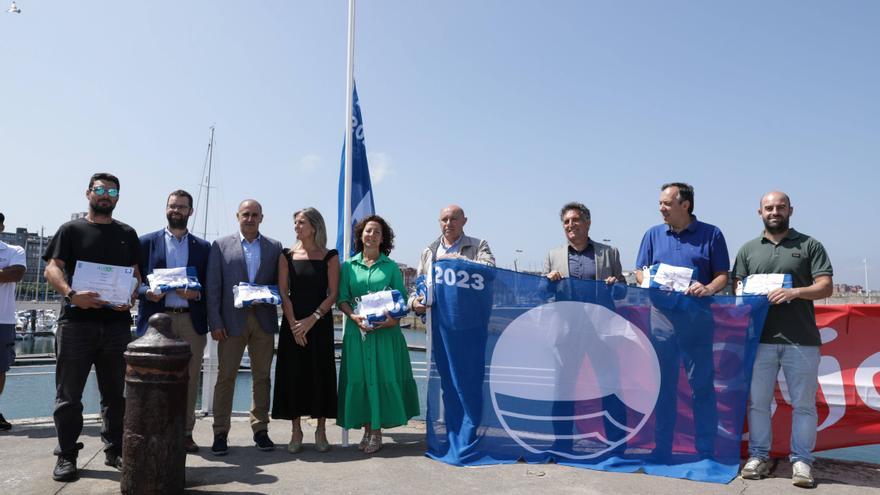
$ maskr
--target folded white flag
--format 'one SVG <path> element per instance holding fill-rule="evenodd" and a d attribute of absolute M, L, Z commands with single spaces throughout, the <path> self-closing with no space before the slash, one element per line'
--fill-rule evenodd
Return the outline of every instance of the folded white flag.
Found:
<path fill-rule="evenodd" d="M 180 267 L 176 268 L 158 268 L 146 276 L 150 289 L 154 293 L 163 293 L 178 289 L 183 289 L 201 291 L 201 285 L 198 280 L 195 267 Z"/>
<path fill-rule="evenodd" d="M 280 305 L 281 301 L 278 287 L 274 285 L 259 285 L 242 282 L 233 287 L 234 308 L 244 308 L 259 303 L 263 304 Z"/>
<path fill-rule="evenodd" d="M 792 288 L 791 274 L 754 274 L 746 277 L 738 283 L 735 291 L 736 295 L 766 295 L 775 290 L 781 288 Z"/>
<path fill-rule="evenodd" d="M 695 277 L 695 268 L 681 267 L 670 265 L 663 263 L 659 263 L 648 267 L 644 267 L 643 272 L 642 287 L 647 288 L 658 288 L 662 290 L 681 292 L 686 292 Z"/>

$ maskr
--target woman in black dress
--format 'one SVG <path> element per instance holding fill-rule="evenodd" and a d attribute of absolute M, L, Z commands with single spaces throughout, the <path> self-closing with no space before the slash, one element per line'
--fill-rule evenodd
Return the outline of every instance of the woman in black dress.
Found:
<path fill-rule="evenodd" d="M 285 249 L 279 260 L 279 288 L 284 316 L 281 326 L 276 363 L 274 396 L 272 410 L 273 419 L 292 419 L 292 436 L 287 450 L 292 453 L 301 452 L 303 437 L 300 419 L 304 415 L 319 419 L 315 437 L 315 449 L 323 453 L 330 449 L 325 430 L 326 418 L 335 418 L 337 411 L 336 371 L 334 351 L 334 329 L 331 309 L 337 298 L 340 268 L 337 251 L 326 249 L 327 235 L 324 221 L 320 213 L 313 208 L 306 208 L 294 213 L 294 224 L 297 240 L 292 249 Z"/>

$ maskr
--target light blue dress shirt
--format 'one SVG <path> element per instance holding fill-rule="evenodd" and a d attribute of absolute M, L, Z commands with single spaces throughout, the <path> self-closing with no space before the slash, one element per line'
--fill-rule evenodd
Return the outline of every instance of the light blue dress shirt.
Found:
<path fill-rule="evenodd" d="M 178 268 L 187 266 L 188 258 L 188 231 L 179 241 L 166 227 L 165 234 L 165 244 L 166 268 Z M 189 306 L 188 301 L 177 294 L 175 290 L 166 293 L 165 298 L 165 306 L 168 308 L 181 308 Z"/>
<path fill-rule="evenodd" d="M 441 235 L 440 242 L 438 247 L 436 256 L 438 257 L 447 254 L 459 254 L 461 249 L 462 240 L 464 237 L 463 233 L 453 244 L 447 247 L 444 239 Z"/>
<path fill-rule="evenodd" d="M 261 249 L 260 245 L 261 235 L 258 235 L 252 242 L 248 242 L 240 232 L 240 238 L 245 260 L 249 282 L 254 283 L 256 275 L 260 267 L 261 253 Z"/>

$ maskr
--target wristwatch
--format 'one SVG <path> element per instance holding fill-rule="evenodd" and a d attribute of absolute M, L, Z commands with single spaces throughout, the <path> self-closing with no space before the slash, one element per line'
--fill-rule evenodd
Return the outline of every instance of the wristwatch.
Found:
<path fill-rule="evenodd" d="M 64 296 L 64 300 L 66 304 L 71 304 L 72 297 L 76 296 L 76 291 L 72 289 Z"/>

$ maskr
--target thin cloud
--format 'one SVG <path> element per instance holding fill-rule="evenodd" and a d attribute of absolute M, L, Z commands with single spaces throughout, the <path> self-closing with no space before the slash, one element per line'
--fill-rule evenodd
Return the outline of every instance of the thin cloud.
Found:
<path fill-rule="evenodd" d="M 321 162 L 321 157 L 316 154 L 307 154 L 300 158 L 298 165 L 300 171 L 305 172 L 310 172 L 316 170 L 319 166 Z"/>
<path fill-rule="evenodd" d="M 377 152 L 373 153 L 368 153 L 368 160 L 371 182 L 379 183 L 386 177 L 396 173 L 392 166 L 390 157 L 384 152 Z"/>

